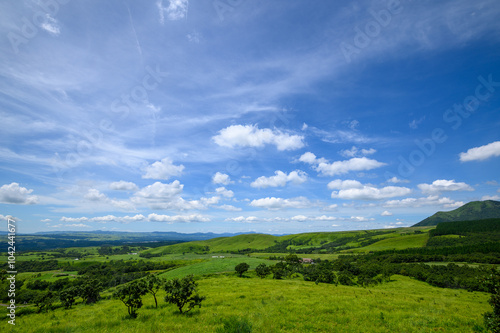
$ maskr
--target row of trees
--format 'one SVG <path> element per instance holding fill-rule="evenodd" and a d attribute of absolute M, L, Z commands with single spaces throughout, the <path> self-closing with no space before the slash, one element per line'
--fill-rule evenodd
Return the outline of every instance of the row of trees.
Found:
<path fill-rule="evenodd" d="M 302 264 L 299 258 L 294 254 L 290 254 L 274 265 L 259 264 L 255 270 L 257 276 L 264 278 L 272 273 L 272 279 L 280 279 L 289 277 L 295 274 L 300 274 L 305 281 L 313 281 L 317 283 L 330 283 L 334 284 L 367 286 L 389 281 L 392 275 L 397 274 L 408 276 L 428 283 L 434 286 L 446 288 L 459 288 L 471 291 L 486 291 L 486 286 L 480 281 L 489 274 L 489 270 L 485 267 L 476 268 L 465 265 L 459 265 L 451 263 L 446 265 L 430 265 L 422 263 L 394 263 L 389 256 L 384 260 L 376 260 L 382 257 L 362 256 L 341 256 L 336 260 L 331 261 L 316 259 L 314 264 Z M 249 264 L 241 263 L 234 268 L 240 277 L 249 269 Z"/>

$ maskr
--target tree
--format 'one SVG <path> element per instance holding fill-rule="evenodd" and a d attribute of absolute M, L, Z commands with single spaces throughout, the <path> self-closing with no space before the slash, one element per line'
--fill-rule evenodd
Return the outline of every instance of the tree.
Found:
<path fill-rule="evenodd" d="M 183 313 L 183 309 L 186 304 L 188 307 L 184 313 L 189 312 L 193 307 L 197 306 L 201 308 L 201 302 L 206 298 L 203 296 L 199 296 L 196 292 L 197 284 L 194 280 L 193 275 L 189 275 L 181 279 L 176 278 L 171 280 L 168 280 L 165 284 L 165 290 L 167 294 L 165 297 L 165 301 L 168 303 L 174 304 L 178 307 L 181 314 Z"/>
<path fill-rule="evenodd" d="M 89 304 L 96 303 L 100 298 L 100 291 L 103 289 L 102 284 L 100 281 L 96 279 L 85 278 L 80 280 L 79 295 L 83 300 L 85 304 Z"/>
<path fill-rule="evenodd" d="M 286 264 L 282 262 L 277 262 L 273 267 L 272 265 L 271 270 L 273 274 L 273 279 L 282 279 L 286 274 Z"/>
<path fill-rule="evenodd" d="M 153 295 L 155 302 L 155 306 L 157 309 L 157 300 L 156 295 L 159 290 L 160 290 L 164 283 L 164 280 L 159 278 L 157 275 L 148 275 L 144 280 L 144 284 L 147 291 Z"/>
<path fill-rule="evenodd" d="M 249 270 L 249 266 L 248 264 L 243 262 L 235 266 L 235 269 L 236 271 L 239 275 L 239 277 L 242 277 L 243 273 L 244 273 Z"/>
<path fill-rule="evenodd" d="M 257 275 L 262 278 L 264 278 L 268 275 L 270 274 L 270 269 L 266 264 L 262 263 L 258 265 L 255 270 Z"/>
<path fill-rule="evenodd" d="M 78 297 L 78 289 L 74 287 L 69 287 L 59 292 L 59 298 L 61 302 L 67 310 L 68 309 L 72 307 L 72 306 L 75 302 L 76 297 Z"/>
<path fill-rule="evenodd" d="M 33 297 L 33 302 L 38 309 L 38 313 L 39 313 L 43 311 L 47 312 L 50 308 L 55 300 L 55 295 L 50 291 L 41 291 L 43 292 L 38 292 L 34 298 Z"/>
<path fill-rule="evenodd" d="M 137 318 L 137 310 L 143 306 L 142 298 L 148 291 L 146 287 L 144 282 L 136 280 L 130 283 L 121 286 L 114 292 L 113 297 L 120 299 L 127 307 L 128 313 L 132 318 Z"/>
<path fill-rule="evenodd" d="M 500 273 L 495 269 L 497 268 L 492 268 L 491 274 L 484 281 L 488 291 L 491 293 L 491 297 L 489 301 L 493 308 L 493 312 L 484 313 L 484 320 L 486 328 L 490 331 L 494 333 L 500 333 Z"/>

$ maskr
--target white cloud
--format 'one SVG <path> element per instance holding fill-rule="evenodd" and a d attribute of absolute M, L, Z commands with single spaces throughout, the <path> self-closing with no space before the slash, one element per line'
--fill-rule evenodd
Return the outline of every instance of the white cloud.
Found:
<path fill-rule="evenodd" d="M 327 186 L 330 189 L 335 189 L 340 191 L 333 191 L 331 195 L 332 198 L 338 198 L 348 200 L 380 200 L 399 196 L 403 196 L 411 193 L 411 189 L 404 187 L 390 186 L 379 188 L 369 185 L 364 185 L 358 181 L 354 180 L 338 180 L 331 181 Z"/>
<path fill-rule="evenodd" d="M 220 195 L 227 198 L 232 198 L 234 196 L 234 192 L 230 190 L 228 190 L 224 187 L 218 187 L 220 188 L 216 188 L 216 194 Z"/>
<path fill-rule="evenodd" d="M 327 162 L 327 160 L 323 158 L 317 159 L 316 155 L 310 152 L 305 152 L 299 159 L 299 161 L 309 164 L 316 164 L 323 163 Z"/>
<path fill-rule="evenodd" d="M 486 195 L 482 197 L 481 200 L 487 200 L 500 201 L 500 195 L 496 195 L 490 196 L 491 195 Z"/>
<path fill-rule="evenodd" d="M 407 198 L 399 200 L 390 200 L 385 202 L 382 206 L 389 208 L 408 208 L 406 207 L 416 208 L 424 206 L 441 206 L 445 208 L 457 208 L 465 204 L 461 201 L 456 201 L 451 199 L 447 197 L 440 197 L 436 195 L 426 197 L 418 198 Z"/>
<path fill-rule="evenodd" d="M 500 141 L 496 141 L 486 145 L 474 148 L 469 149 L 465 154 L 464 152 L 460 153 L 460 162 L 476 161 L 480 161 L 488 159 L 488 158 L 500 156 Z"/>
<path fill-rule="evenodd" d="M 228 185 L 232 183 L 234 183 L 230 180 L 230 176 L 229 175 L 218 172 L 212 177 L 212 183 L 217 184 Z"/>
<path fill-rule="evenodd" d="M 114 222 L 123 223 L 127 223 L 145 221 L 146 217 L 142 214 L 138 214 L 134 216 L 130 216 L 118 217 L 113 215 L 109 215 L 98 217 L 94 217 L 87 220 L 90 222 L 105 223 Z"/>
<path fill-rule="evenodd" d="M 375 160 L 364 157 L 360 158 L 353 158 L 348 160 L 342 161 L 338 161 L 331 163 L 320 163 L 315 169 L 320 173 L 327 176 L 332 176 L 340 174 L 344 174 L 353 171 L 362 171 L 374 169 L 383 166 L 387 164 L 380 162 Z"/>
<path fill-rule="evenodd" d="M 383 166 L 387 164 L 365 157 L 357 157 L 342 161 L 336 161 L 332 163 L 328 163 L 327 159 L 321 158 L 317 158 L 314 154 L 310 152 L 305 152 L 299 159 L 299 161 L 313 165 L 313 169 L 319 173 L 325 176 L 332 176 L 340 174 L 344 174 L 353 171 L 362 171 L 374 169 Z"/>
<path fill-rule="evenodd" d="M 138 186 L 135 183 L 131 182 L 127 182 L 122 180 L 118 182 L 114 182 L 109 185 L 110 190 L 129 191 L 136 191 L 138 190 Z"/>
<path fill-rule="evenodd" d="M 243 217 L 245 216 L 237 216 L 239 217 L 230 218 L 226 218 L 225 221 L 231 222 L 250 223 L 259 222 L 263 220 L 255 216 Z"/>
<path fill-rule="evenodd" d="M 460 191 L 474 191 L 474 189 L 466 183 L 462 182 L 457 183 L 453 180 L 436 180 L 431 184 L 419 184 L 418 187 L 422 192 L 422 193 L 430 195 L 436 194 L 440 194 L 441 192 Z"/>
<path fill-rule="evenodd" d="M 142 178 L 149 179 L 157 179 L 166 180 L 173 176 L 180 176 L 184 169 L 184 165 L 174 165 L 169 158 L 165 158 L 160 161 L 157 161 L 150 165 L 145 168 L 146 174 L 142 176 Z"/>
<path fill-rule="evenodd" d="M 331 197 L 336 198 L 347 200 L 380 200 L 394 197 L 403 196 L 408 194 L 412 191 L 408 188 L 402 187 L 389 186 L 381 188 L 377 188 L 365 185 L 363 188 L 356 188 L 348 189 L 337 191 L 333 191 Z"/>
<path fill-rule="evenodd" d="M 223 205 L 216 207 L 227 211 L 242 211 L 242 208 L 237 207 L 230 205 L 225 204 Z"/>
<path fill-rule="evenodd" d="M 243 147 L 262 147 L 268 144 L 275 145 L 279 151 L 298 149 L 304 147 L 303 136 L 286 134 L 278 130 L 264 129 L 260 129 L 255 125 L 233 125 L 219 131 L 219 134 L 211 138 L 220 146 L 233 148 L 238 146 Z"/>
<path fill-rule="evenodd" d="M 51 34 L 57 37 L 60 33 L 60 28 L 58 23 L 56 19 L 53 18 L 50 14 L 46 13 L 45 16 L 45 21 L 39 26 L 43 29 Z"/>
<path fill-rule="evenodd" d="M 254 200 L 253 199 L 249 206 L 260 208 L 265 208 L 271 210 L 275 210 L 289 208 L 306 208 L 311 206 L 310 202 L 307 198 L 303 197 L 299 197 L 290 199 L 286 199 L 273 197 L 263 198 Z"/>
<path fill-rule="evenodd" d="M 394 214 L 390 212 L 386 210 L 387 211 L 382 212 L 381 215 L 382 216 L 391 216 Z"/>
<path fill-rule="evenodd" d="M 376 153 L 376 150 L 372 148 L 368 149 L 359 149 L 358 147 L 354 146 L 350 149 L 348 149 L 340 151 L 339 154 L 347 158 L 357 157 L 364 156 L 372 155 L 372 154 Z"/>
<path fill-rule="evenodd" d="M 51 228 L 63 228 L 68 227 L 85 228 L 90 228 L 90 226 L 85 224 L 80 223 L 78 224 L 60 224 L 49 226 Z"/>
<path fill-rule="evenodd" d="M 14 183 L 8 184 L 3 185 L 0 189 L 0 203 L 29 205 L 38 203 L 38 197 L 34 195 L 30 195 L 33 191 L 33 189 L 29 189 L 22 187 L 17 183 L 13 182 Z"/>
<path fill-rule="evenodd" d="M 160 23 L 163 25 L 166 17 L 169 20 L 178 20 L 182 19 L 187 18 L 188 8 L 188 0 L 165 0 L 168 2 L 168 6 L 164 6 L 164 0 L 158 0 L 156 4 L 159 11 L 160 19 Z"/>
<path fill-rule="evenodd" d="M 155 200 L 167 200 L 178 195 L 182 193 L 183 187 L 184 185 L 180 184 L 179 180 L 176 180 L 169 184 L 157 182 L 151 185 L 149 185 L 136 192 L 135 197 Z"/>
<path fill-rule="evenodd" d="M 11 220 L 18 221 L 19 219 L 10 215 L 4 215 L 0 214 L 0 221 L 8 221 L 9 219 Z"/>
<path fill-rule="evenodd" d="M 199 214 L 181 215 L 176 215 L 172 216 L 168 215 L 161 215 L 153 213 L 148 215 L 148 220 L 151 222 L 165 222 L 170 224 L 173 223 L 179 223 L 202 222 L 208 222 L 211 220 L 210 219 L 204 216 Z"/>
<path fill-rule="evenodd" d="M 64 217 L 63 215 L 60 220 L 61 222 L 78 223 L 87 222 L 89 219 L 86 217 L 74 218 L 68 217 Z"/>
<path fill-rule="evenodd" d="M 330 189 L 334 189 L 343 190 L 357 188 L 363 188 L 363 184 L 358 181 L 354 180 L 343 180 L 337 179 L 328 183 L 327 188 Z"/>
<path fill-rule="evenodd" d="M 90 201 L 101 202 L 106 202 L 110 199 L 109 198 L 98 190 L 96 189 L 89 189 L 87 193 L 84 196 L 84 198 Z"/>
<path fill-rule="evenodd" d="M 283 187 L 289 182 L 296 184 L 301 184 L 307 180 L 307 175 L 304 171 L 297 170 L 290 172 L 288 175 L 280 170 L 276 170 L 274 176 L 268 177 L 262 176 L 258 178 L 249 185 L 256 188 L 279 187 Z"/>
<path fill-rule="evenodd" d="M 387 181 L 390 183 L 395 183 L 393 184 L 402 183 L 407 183 L 411 182 L 408 180 L 404 180 L 398 179 L 398 178 L 394 176 L 395 177 L 393 177 Z"/>

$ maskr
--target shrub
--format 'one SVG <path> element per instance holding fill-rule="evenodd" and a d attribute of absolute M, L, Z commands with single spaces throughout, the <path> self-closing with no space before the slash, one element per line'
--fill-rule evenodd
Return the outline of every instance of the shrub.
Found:
<path fill-rule="evenodd" d="M 236 316 L 232 316 L 223 320 L 223 327 L 221 327 L 217 328 L 216 333 L 248 333 L 252 332 L 252 324 L 245 318 L 240 318 Z"/>

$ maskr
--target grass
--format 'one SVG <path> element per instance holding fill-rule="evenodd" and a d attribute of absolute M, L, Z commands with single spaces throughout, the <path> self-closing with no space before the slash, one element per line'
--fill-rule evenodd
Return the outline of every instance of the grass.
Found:
<path fill-rule="evenodd" d="M 198 332 L 209 333 L 221 329 L 229 317 L 243 318 L 252 325 L 253 332 L 388 332 L 473 332 L 482 328 L 482 313 L 491 310 L 487 302 L 488 294 L 436 288 L 403 276 L 394 276 L 392 282 L 369 288 L 337 286 L 293 280 L 251 279 L 222 275 L 199 280 L 199 293 L 207 297 L 201 309 L 196 309 L 186 315 L 179 315 L 175 306 L 167 305 L 163 300 L 164 294 L 159 295 L 160 309 L 154 309 L 152 295 L 144 296 L 144 307 L 140 309 L 138 319 L 128 319 L 124 305 L 118 300 L 104 300 L 93 306 L 78 305 L 69 310 L 60 309 L 44 314 L 30 314 L 17 317 L 15 328 L 7 324 L 6 318 L 0 322 L 0 331 L 5 332 L 78 332 Z M 5 318 L 5 308 L 1 308 L 0 315 Z"/>
<path fill-rule="evenodd" d="M 207 261 L 177 268 L 166 272 L 160 275 L 160 277 L 169 279 L 174 278 L 178 278 L 186 276 L 190 274 L 197 275 L 202 275 L 227 272 L 235 272 L 235 266 L 240 263 L 245 262 L 250 265 L 250 269 L 255 269 L 259 264 L 264 263 L 268 265 L 276 262 L 267 260 L 247 257 L 239 257 L 237 258 L 211 259 Z"/>
<path fill-rule="evenodd" d="M 367 246 L 349 250 L 344 252 L 361 252 L 378 251 L 394 249 L 403 249 L 419 247 L 424 247 L 429 239 L 429 233 L 423 233 L 421 234 L 416 234 L 402 235 L 398 237 L 392 237 L 384 239 L 372 244 Z"/>

